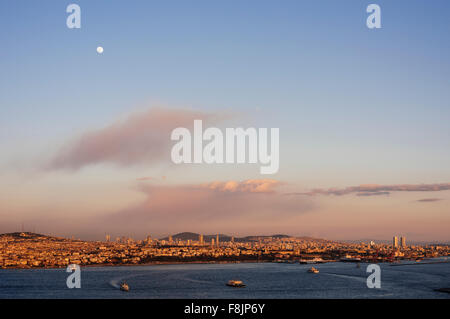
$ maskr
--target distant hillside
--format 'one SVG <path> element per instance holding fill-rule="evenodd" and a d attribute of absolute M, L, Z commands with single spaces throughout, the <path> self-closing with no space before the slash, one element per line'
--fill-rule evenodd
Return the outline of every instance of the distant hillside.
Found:
<path fill-rule="evenodd" d="M 29 232 L 16 232 L 10 233 L 0 234 L 0 239 L 22 240 L 41 241 L 83 241 L 81 240 L 76 240 L 67 238 L 50 236 L 42 234 L 33 233 Z M 265 239 L 272 238 L 281 239 L 294 237 L 284 234 L 276 234 L 272 235 L 261 235 L 255 236 L 235 237 L 234 240 L 236 242 L 257 242 Z M 190 240 L 193 241 L 199 241 L 199 234 L 191 232 L 183 232 L 176 234 L 172 235 L 172 239 L 175 241 L 179 240 L 184 241 Z M 331 242 L 331 241 L 323 239 L 318 238 L 306 237 L 295 237 L 296 238 L 304 241 L 325 242 Z M 232 236 L 224 234 L 219 234 L 219 242 L 228 242 L 232 240 Z M 216 240 L 216 234 L 212 234 L 208 235 L 203 235 L 204 242 L 209 243 L 213 240 L 212 239 Z M 160 240 L 164 240 L 168 241 L 168 237 L 160 238 Z"/>
<path fill-rule="evenodd" d="M 293 237 L 285 234 L 276 234 L 274 235 L 259 235 L 255 236 L 235 237 L 234 240 L 236 242 L 253 242 L 270 238 L 275 238 L 280 239 Z M 198 241 L 199 239 L 199 234 L 191 232 L 183 232 L 176 234 L 172 235 L 172 238 L 175 242 L 176 240 L 187 241 L 187 240 Z M 232 236 L 224 234 L 219 234 L 219 241 L 226 242 L 231 240 Z M 211 242 L 212 239 L 216 240 L 216 234 L 212 235 L 203 235 L 204 242 Z M 321 241 L 321 239 L 315 239 L 307 237 L 300 237 L 300 239 L 309 240 L 316 240 Z M 162 240 L 169 240 L 169 236 L 160 239 Z"/>
<path fill-rule="evenodd" d="M 13 232 L 15 233 L 10 233 L 0 234 L 0 238 L 9 238 L 17 240 L 23 239 L 24 240 L 42 240 L 59 241 L 64 240 L 64 238 L 58 237 L 48 236 L 46 235 L 29 232 Z"/>

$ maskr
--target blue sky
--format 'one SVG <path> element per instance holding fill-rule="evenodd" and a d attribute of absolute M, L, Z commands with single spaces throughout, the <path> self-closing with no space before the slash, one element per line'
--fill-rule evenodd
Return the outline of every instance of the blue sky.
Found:
<path fill-rule="evenodd" d="M 446 1 L 134 1 L 11 1 L 0 2 L 0 142 L 3 148 L 0 163 L 4 171 L 10 169 L 7 163 L 20 155 L 35 156 L 86 130 L 99 128 L 134 110 L 151 105 L 155 101 L 173 106 L 185 106 L 208 111 L 229 109 L 245 113 L 251 124 L 268 127 L 280 127 L 282 150 L 279 178 L 306 187 L 341 187 L 366 183 L 436 183 L 450 181 L 450 19 L 450 3 Z M 382 30 L 369 30 L 366 26 L 366 6 L 371 3 L 380 4 L 382 12 Z M 78 30 L 66 28 L 66 5 L 76 3 L 81 6 L 82 28 Z M 105 47 L 102 55 L 97 54 L 96 46 Z M 227 170 L 216 173 L 220 178 L 229 174 Z"/>
<path fill-rule="evenodd" d="M 70 136 L 84 129 L 104 125 L 117 117 L 151 101 L 207 109 L 229 108 L 254 114 L 260 108 L 261 125 L 284 128 L 286 145 L 305 138 L 302 148 L 308 153 L 308 140 L 323 145 L 379 148 L 381 152 L 394 148 L 421 149 L 428 154 L 450 158 L 449 93 L 450 55 L 448 14 L 450 7 L 447 1 L 434 1 L 432 6 L 425 1 L 379 1 L 382 11 L 382 30 L 370 30 L 365 26 L 367 1 L 285 1 L 281 4 L 270 1 L 196 1 L 190 4 L 179 1 L 134 1 L 132 5 L 119 1 L 78 1 L 82 11 L 82 29 L 69 29 L 65 26 L 67 1 L 47 1 L 39 4 L 25 1 L 7 1 L 1 3 L 1 57 L 0 140 L 16 144 L 28 139 L 47 141 L 58 136 Z M 402 157 L 398 162 L 392 160 L 395 169 L 401 169 L 404 162 Z M 106 49 L 100 57 L 94 49 L 100 44 Z M 450 178 L 450 172 L 445 164 L 445 176 Z M 354 152 L 347 157 L 354 158 L 359 155 Z"/>

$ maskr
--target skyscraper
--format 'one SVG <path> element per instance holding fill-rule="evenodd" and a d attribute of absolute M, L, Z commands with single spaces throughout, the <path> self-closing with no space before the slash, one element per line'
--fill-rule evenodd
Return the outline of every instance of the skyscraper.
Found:
<path fill-rule="evenodd" d="M 216 245 L 219 246 L 219 234 L 217 234 L 216 237 Z"/>
<path fill-rule="evenodd" d="M 406 248 L 406 237 L 402 236 L 401 238 L 400 236 L 400 240 L 401 246 L 402 248 Z"/>
<path fill-rule="evenodd" d="M 204 243 L 203 234 L 200 234 L 199 237 L 199 241 L 200 245 L 203 245 Z"/>
<path fill-rule="evenodd" d="M 393 248 L 398 248 L 398 238 L 399 237 L 395 236 L 393 238 Z"/>

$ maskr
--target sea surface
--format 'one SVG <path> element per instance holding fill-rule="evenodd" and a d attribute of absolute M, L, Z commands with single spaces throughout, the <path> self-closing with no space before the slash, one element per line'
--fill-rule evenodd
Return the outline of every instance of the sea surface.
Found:
<path fill-rule="evenodd" d="M 407 263 L 403 265 L 379 264 L 381 268 L 381 289 L 369 289 L 366 283 L 367 277 L 371 274 L 365 272 L 368 264 L 361 263 L 359 268 L 353 263 L 345 263 L 341 262 L 313 265 L 321 271 L 318 275 L 306 272 L 312 265 L 276 263 L 205 264 L 148 265 L 144 266 L 81 267 L 81 289 L 69 289 L 66 285 L 66 279 L 70 274 L 64 269 L 26 269 L 20 270 L 6 269 L 0 270 L 0 298 L 160 298 L 229 298 L 233 299 L 260 298 L 278 298 L 282 299 L 299 298 L 450 298 L 450 294 L 433 291 L 437 288 L 450 288 L 450 263 L 425 264 L 436 260 L 429 260 L 422 263 Z M 238 279 L 247 284 L 247 288 L 235 288 L 224 286 L 229 279 Z M 119 284 L 125 280 L 131 288 L 129 292 L 119 291 Z"/>

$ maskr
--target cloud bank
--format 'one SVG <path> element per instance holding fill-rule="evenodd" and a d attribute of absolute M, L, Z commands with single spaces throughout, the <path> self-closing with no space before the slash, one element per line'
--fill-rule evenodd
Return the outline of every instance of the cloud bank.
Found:
<path fill-rule="evenodd" d="M 235 230 L 247 231 L 253 227 L 270 227 L 274 221 L 284 217 L 289 224 L 289 218 L 308 212 L 314 208 L 312 203 L 309 199 L 298 197 L 285 197 L 274 189 L 282 183 L 274 180 L 249 180 L 245 181 L 237 181 L 217 182 L 206 184 L 163 186 L 159 185 L 140 185 L 138 189 L 146 196 L 145 200 L 133 207 L 103 216 L 101 220 L 93 221 L 93 224 L 100 224 L 111 232 L 126 231 L 145 235 L 145 232 L 170 232 L 191 230 L 196 231 L 226 230 L 231 231 Z"/>

